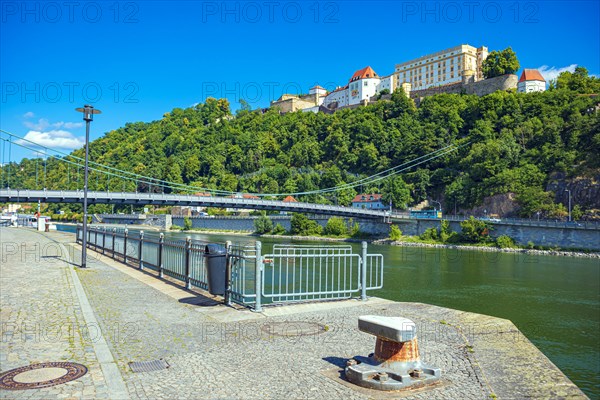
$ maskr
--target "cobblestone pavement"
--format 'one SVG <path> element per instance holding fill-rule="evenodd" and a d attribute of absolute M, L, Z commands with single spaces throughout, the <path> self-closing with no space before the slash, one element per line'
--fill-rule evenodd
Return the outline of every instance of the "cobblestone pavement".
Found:
<path fill-rule="evenodd" d="M 116 361 L 131 398 L 172 399 L 176 398 L 307 399 L 335 398 L 354 399 L 384 398 L 445 399 L 527 398 L 586 397 L 524 337 L 509 321 L 422 304 L 373 300 L 363 303 L 356 301 L 326 306 L 269 309 L 263 314 L 231 310 L 222 305 L 212 306 L 195 305 L 187 299 L 164 293 L 143 283 L 144 273 L 135 271 L 126 274 L 112 260 L 102 257 L 96 262 L 88 262 L 89 269 L 77 271 L 102 332 Z M 357 317 L 366 314 L 408 317 L 417 323 L 420 353 L 426 363 L 442 369 L 443 377 L 441 384 L 424 391 L 385 393 L 356 388 L 340 379 L 340 372 L 348 358 L 358 355 L 365 356 L 374 351 L 375 337 L 357 331 Z M 2 265 L 2 321 L 18 325 L 24 320 L 32 324 L 50 324 L 56 320 L 81 323 L 81 313 L 72 295 L 67 263 L 59 262 L 40 269 L 35 263 L 12 259 Z M 76 382 L 45 390 L 20 392 L 17 396 L 39 398 L 87 395 L 93 397 L 107 396 L 94 351 L 78 331 L 73 340 L 47 341 L 18 340 L 2 341 L 2 371 L 32 362 L 59 359 L 80 362 L 88 366 L 91 372 Z M 157 360 L 163 358 L 171 367 L 160 371 L 132 373 L 128 362 Z M 22 234 L 15 230 L 16 241 L 51 241 L 33 233 Z M 73 241 L 73 235 L 53 233 L 48 237 L 64 242 Z M 245 315 L 236 322 L 222 322 L 227 312 Z M 304 332 L 315 333 L 317 325 L 321 327 L 320 334 L 297 335 Z"/>

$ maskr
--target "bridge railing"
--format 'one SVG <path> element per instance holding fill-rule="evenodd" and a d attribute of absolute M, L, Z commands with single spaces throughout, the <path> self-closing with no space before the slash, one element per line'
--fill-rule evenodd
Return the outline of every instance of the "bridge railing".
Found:
<path fill-rule="evenodd" d="M 367 254 L 367 243 L 363 242 L 361 254 L 353 253 L 352 246 L 320 246 L 274 245 L 271 253 L 263 254 L 261 241 L 251 245 L 225 243 L 228 282 L 224 300 L 228 304 L 235 303 L 248 306 L 259 312 L 264 304 L 282 304 L 304 301 L 317 301 L 337 299 L 346 299 L 357 296 L 366 300 L 368 290 L 382 289 L 384 267 L 382 254 Z M 166 276 L 182 283 L 187 289 L 198 288 L 208 290 L 208 284 L 205 248 L 207 243 L 190 239 L 182 240 L 165 240 L 164 235 L 154 236 L 145 236 L 143 231 L 131 231 L 124 229 L 90 226 L 87 235 L 88 247 L 102 254 L 141 270 L 151 270 L 162 279 Z M 82 242 L 82 227 L 78 226 L 76 232 L 77 241 Z"/>

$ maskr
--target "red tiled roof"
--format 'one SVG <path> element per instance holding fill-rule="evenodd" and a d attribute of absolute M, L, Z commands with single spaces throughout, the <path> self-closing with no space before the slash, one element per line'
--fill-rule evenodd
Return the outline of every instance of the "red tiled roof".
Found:
<path fill-rule="evenodd" d="M 538 70 L 536 69 L 524 69 L 521 76 L 519 80 L 519 82 L 530 81 L 541 81 L 545 82 L 545 80 Z"/>
<path fill-rule="evenodd" d="M 349 81 L 350 82 L 351 82 L 362 79 L 369 78 L 373 78 L 378 77 L 378 76 L 373 69 L 369 66 L 366 67 L 355 72 L 354 74 Z"/>
<path fill-rule="evenodd" d="M 290 195 L 286 197 L 283 199 L 283 202 L 298 202 L 293 196 Z"/>
<path fill-rule="evenodd" d="M 382 195 L 380 194 L 358 194 L 352 201 L 352 203 L 364 203 L 381 201 Z"/>
<path fill-rule="evenodd" d="M 321 89 L 325 90 L 324 88 L 318 85 L 315 86 L 309 89 Z"/>
<path fill-rule="evenodd" d="M 198 193 L 193 194 L 197 196 L 210 197 L 211 195 L 210 193 L 206 193 L 200 192 Z"/>

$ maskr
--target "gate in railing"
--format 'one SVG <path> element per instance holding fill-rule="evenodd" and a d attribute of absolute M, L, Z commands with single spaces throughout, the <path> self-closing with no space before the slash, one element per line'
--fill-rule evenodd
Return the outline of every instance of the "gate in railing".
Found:
<path fill-rule="evenodd" d="M 352 298 L 360 293 L 360 298 L 366 300 L 368 291 L 383 288 L 383 256 L 379 254 L 368 254 L 366 241 L 362 243 L 362 254 L 354 254 L 350 245 L 331 246 L 274 245 L 271 254 L 262 254 L 262 243 L 257 241 L 254 245 L 241 245 L 228 242 L 223 244 L 227 249 L 227 270 L 228 282 L 225 298 L 227 305 L 233 302 L 251 307 L 260 312 L 263 304 L 277 304 L 306 301 L 316 301 Z M 190 239 L 169 241 L 161 233 L 159 237 L 144 237 L 144 231 L 130 232 L 126 229 L 89 227 L 88 232 L 88 246 L 96 251 L 129 265 L 154 271 L 162 278 L 166 275 L 183 283 L 188 290 L 193 287 L 208 289 L 206 267 L 205 247 L 208 243 Z M 82 238 L 82 229 L 78 225 L 76 236 L 79 243 Z"/>

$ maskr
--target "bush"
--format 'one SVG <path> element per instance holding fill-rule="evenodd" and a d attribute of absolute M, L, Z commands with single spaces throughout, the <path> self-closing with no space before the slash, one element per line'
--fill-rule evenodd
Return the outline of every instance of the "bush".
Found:
<path fill-rule="evenodd" d="M 450 224 L 448 220 L 442 220 L 441 223 L 440 232 L 439 236 L 441 241 L 445 243 L 450 238 L 453 233 L 453 232 L 450 227 Z"/>
<path fill-rule="evenodd" d="M 273 229 L 273 224 L 272 220 L 268 217 L 264 211 L 263 211 L 260 217 L 256 218 L 254 222 L 255 232 L 259 234 L 265 234 L 271 232 Z"/>
<path fill-rule="evenodd" d="M 360 228 L 358 223 L 354 223 L 352 218 L 350 218 L 348 222 L 350 236 L 354 237 L 360 234 Z"/>
<path fill-rule="evenodd" d="M 425 230 L 419 237 L 420 239 L 425 240 L 434 240 L 434 241 L 439 239 L 439 236 L 437 228 L 432 227 Z"/>
<path fill-rule="evenodd" d="M 502 235 L 496 238 L 496 243 L 499 248 L 514 248 L 515 244 L 514 240 L 510 237 L 506 235 Z"/>
<path fill-rule="evenodd" d="M 189 217 L 185 217 L 184 220 L 183 230 L 191 230 L 193 225 L 191 219 Z"/>
<path fill-rule="evenodd" d="M 278 223 L 274 228 L 272 233 L 275 235 L 282 235 L 285 233 L 285 229 L 282 225 Z"/>
<path fill-rule="evenodd" d="M 299 213 L 295 213 L 291 219 L 291 233 L 295 235 L 309 236 L 312 235 L 320 235 L 322 232 L 322 228 L 316 221 L 308 219 L 306 215 Z"/>
<path fill-rule="evenodd" d="M 341 217 L 330 217 L 323 231 L 325 235 L 338 236 L 345 236 L 347 233 L 347 228 L 344 219 Z"/>
<path fill-rule="evenodd" d="M 401 239 L 402 233 L 398 226 L 396 225 L 391 225 L 389 237 L 392 241 L 397 241 Z"/>
<path fill-rule="evenodd" d="M 464 240 L 468 242 L 475 243 L 483 243 L 490 240 L 489 234 L 490 228 L 486 222 L 476 219 L 472 215 L 469 219 L 461 222 L 461 234 Z"/>
<path fill-rule="evenodd" d="M 527 246 L 528 249 L 534 249 L 535 247 L 534 242 L 530 241 L 528 241 Z"/>

